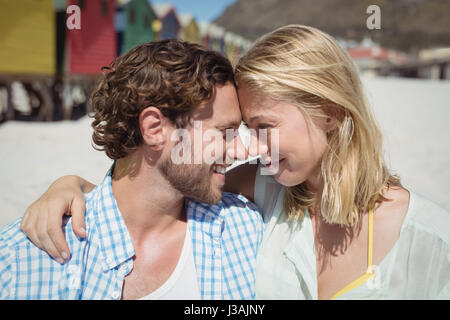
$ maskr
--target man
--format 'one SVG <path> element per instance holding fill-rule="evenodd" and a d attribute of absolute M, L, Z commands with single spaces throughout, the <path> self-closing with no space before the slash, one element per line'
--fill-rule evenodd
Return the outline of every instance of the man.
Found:
<path fill-rule="evenodd" d="M 20 230 L 20 219 L 0 232 L 0 299 L 254 299 L 254 271 L 257 249 L 262 238 L 263 222 L 255 206 L 241 196 L 222 192 L 227 156 L 236 159 L 245 158 L 246 152 L 238 137 L 224 138 L 226 129 L 238 129 L 241 119 L 231 66 L 228 60 L 217 53 L 204 50 L 199 46 L 175 40 L 167 40 L 140 45 L 114 61 L 105 73 L 91 97 L 91 103 L 95 111 L 93 140 L 97 149 L 104 150 L 115 162 L 102 183 L 86 195 L 86 238 L 74 236 L 71 218 L 65 222 L 64 231 L 72 256 L 68 262 L 60 264 L 38 248 Z M 202 129 L 223 133 L 215 143 L 208 162 L 177 162 L 180 154 L 184 160 L 194 158 L 211 146 L 201 139 L 189 144 L 172 139 L 181 128 L 194 141 L 198 133 L 198 123 Z"/>

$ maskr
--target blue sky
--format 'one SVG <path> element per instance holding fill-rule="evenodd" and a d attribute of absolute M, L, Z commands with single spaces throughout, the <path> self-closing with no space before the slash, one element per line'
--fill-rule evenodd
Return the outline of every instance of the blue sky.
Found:
<path fill-rule="evenodd" d="M 222 13 L 224 9 L 236 1 L 237 0 L 151 0 L 151 3 L 169 3 L 175 6 L 178 13 L 189 13 L 193 15 L 199 21 L 212 21 Z"/>

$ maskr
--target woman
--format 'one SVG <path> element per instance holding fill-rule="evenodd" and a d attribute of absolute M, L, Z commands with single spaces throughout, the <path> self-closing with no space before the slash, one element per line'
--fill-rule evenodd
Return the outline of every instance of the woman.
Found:
<path fill-rule="evenodd" d="M 365 98 L 357 70 L 346 52 L 329 36 L 314 28 L 290 24 L 260 38 L 236 66 L 236 78 L 243 119 L 251 129 L 268 129 L 270 146 L 274 145 L 270 134 L 275 128 L 280 136 L 276 146 L 279 151 L 279 171 L 273 176 L 262 175 L 260 166 L 244 165 L 232 170 L 227 177 L 226 191 L 241 193 L 256 203 L 262 212 L 266 226 L 264 239 L 258 254 L 256 289 L 258 299 L 327 299 L 331 298 L 354 299 L 450 299 L 450 218 L 449 213 L 401 186 L 399 178 L 391 174 L 383 161 L 381 133 Z M 77 177 L 66 177 L 55 182 L 41 199 L 29 207 L 22 223 L 23 228 L 32 240 L 55 256 L 67 249 L 60 234 L 46 230 L 59 230 L 62 213 L 72 211 L 74 227 L 82 237 L 80 227 L 83 223 L 83 191 L 89 191 L 94 185 Z M 266 160 L 270 168 L 271 149 L 267 148 Z"/>

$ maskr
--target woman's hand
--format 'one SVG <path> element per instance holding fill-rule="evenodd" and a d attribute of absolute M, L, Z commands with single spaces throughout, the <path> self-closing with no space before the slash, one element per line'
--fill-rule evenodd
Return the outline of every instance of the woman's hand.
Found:
<path fill-rule="evenodd" d="M 45 251 L 60 263 L 64 263 L 70 256 L 70 250 L 62 232 L 63 215 L 72 215 L 72 224 L 75 234 L 82 238 L 86 236 L 84 219 L 85 217 L 85 200 L 83 192 L 88 192 L 96 186 L 77 176 L 65 176 L 56 180 L 43 195 L 30 206 L 27 209 L 21 222 L 21 229 L 30 239 L 35 245 Z"/>

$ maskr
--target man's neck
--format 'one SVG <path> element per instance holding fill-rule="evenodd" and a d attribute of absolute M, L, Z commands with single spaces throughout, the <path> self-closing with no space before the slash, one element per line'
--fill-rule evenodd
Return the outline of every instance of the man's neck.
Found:
<path fill-rule="evenodd" d="M 134 243 L 139 243 L 149 237 L 176 229 L 180 224 L 185 224 L 186 220 L 186 216 L 184 206 L 184 197 L 180 192 L 173 188 L 156 167 L 146 161 L 141 153 L 138 150 L 131 155 L 116 161 L 112 181 L 112 190 L 120 211 L 123 217 Z"/>

